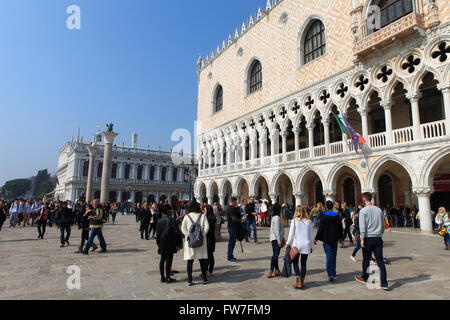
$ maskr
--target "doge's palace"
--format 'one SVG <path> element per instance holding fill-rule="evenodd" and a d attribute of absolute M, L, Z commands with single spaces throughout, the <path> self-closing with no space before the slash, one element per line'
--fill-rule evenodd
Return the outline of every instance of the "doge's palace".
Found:
<path fill-rule="evenodd" d="M 232 194 L 243 200 L 251 196 L 281 201 L 281 203 L 313 205 L 320 201 L 338 199 L 354 206 L 361 203 L 361 192 L 371 192 L 379 206 L 418 205 L 422 231 L 432 232 L 431 212 L 441 206 L 450 206 L 450 4 L 447 0 L 268 0 L 265 8 L 261 8 L 225 39 L 205 58 L 198 59 L 198 103 L 197 154 L 200 173 L 195 185 L 195 196 L 211 203 L 219 200 L 224 206 Z M 364 137 L 367 143 L 354 145 L 353 141 L 341 131 L 335 115 L 345 117 L 353 129 Z"/>

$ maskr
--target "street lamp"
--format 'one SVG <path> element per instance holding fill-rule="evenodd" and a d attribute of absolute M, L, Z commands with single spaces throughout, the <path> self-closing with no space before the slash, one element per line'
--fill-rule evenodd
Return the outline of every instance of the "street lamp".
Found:
<path fill-rule="evenodd" d="M 188 167 L 188 171 L 185 175 L 185 181 L 188 181 L 189 183 L 189 201 L 193 200 L 192 199 L 192 182 L 197 178 L 197 174 L 195 169 L 194 171 L 194 166 L 190 166 Z"/>

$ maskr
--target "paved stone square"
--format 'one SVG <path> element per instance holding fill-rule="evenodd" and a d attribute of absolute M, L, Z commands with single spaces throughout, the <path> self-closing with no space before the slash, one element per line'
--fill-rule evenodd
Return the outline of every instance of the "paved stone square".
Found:
<path fill-rule="evenodd" d="M 450 275 L 448 271 L 450 251 L 443 251 L 443 240 L 435 235 L 396 231 L 385 235 L 385 253 L 391 262 L 387 267 L 390 291 L 370 290 L 365 286 L 354 281 L 354 276 L 361 272 L 361 251 L 357 256 L 359 260 L 355 264 L 348 259 L 353 249 L 346 241 L 346 248 L 338 250 L 337 277 L 335 283 L 329 283 L 325 270 L 325 256 L 321 245 L 315 246 L 315 252 L 309 257 L 305 291 L 294 290 L 291 286 L 295 281 L 294 277 L 269 279 L 264 277 L 270 265 L 271 249 L 267 229 L 259 229 L 259 243 L 243 243 L 244 249 L 242 253 L 238 242 L 235 253 L 239 263 L 231 264 L 226 261 L 226 241 L 218 242 L 216 252 L 216 272 L 207 286 L 199 284 L 188 288 L 186 284 L 186 268 L 182 253 L 178 253 L 174 260 L 174 268 L 181 272 L 175 277 L 180 281 L 169 285 L 160 283 L 159 262 L 155 240 L 141 240 L 138 231 L 139 227 L 133 216 L 118 216 L 117 225 L 108 225 L 103 229 L 109 252 L 105 254 L 95 253 L 86 256 L 74 253 L 80 241 L 80 230 L 73 228 L 70 247 L 59 248 L 59 232 L 55 227 L 47 229 L 45 240 L 37 240 L 36 228 L 8 228 L 8 220 L 0 234 L 0 299 L 203 299 L 226 300 L 255 299 L 422 299 L 450 299 Z M 67 267 L 77 264 L 81 269 L 81 290 L 67 290 Z M 199 280 L 199 266 L 197 261 L 194 266 L 194 282 Z M 280 257 L 280 269 L 284 260 Z"/>

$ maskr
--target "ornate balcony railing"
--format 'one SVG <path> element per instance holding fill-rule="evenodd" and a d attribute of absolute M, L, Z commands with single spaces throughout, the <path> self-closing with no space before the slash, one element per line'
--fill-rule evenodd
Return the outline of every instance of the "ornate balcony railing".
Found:
<path fill-rule="evenodd" d="M 217 169 L 224 173 L 230 173 L 250 169 L 266 168 L 278 164 L 304 162 L 311 161 L 312 159 L 330 156 L 342 155 L 355 153 L 354 146 L 352 140 L 346 140 L 347 145 L 344 149 L 344 141 L 328 144 L 328 154 L 326 145 L 316 146 L 312 148 L 312 158 L 309 148 L 298 150 L 298 158 L 296 158 L 296 152 L 287 152 L 285 155 L 281 154 L 277 154 L 242 162 L 228 164 L 223 166 L 222 168 L 218 167 L 213 171 L 214 168 L 204 169 L 199 171 L 199 176 L 202 177 L 215 174 Z M 386 132 L 369 135 L 368 139 L 367 147 L 378 150 L 391 147 L 395 145 L 404 145 L 408 144 L 413 146 L 416 141 L 413 127 L 397 129 L 392 131 L 392 143 L 389 143 Z M 422 124 L 420 128 L 422 136 L 422 140 L 431 140 L 446 137 L 450 138 L 447 134 L 446 121 L 443 120 L 430 123 Z M 363 148 L 363 144 L 358 144 L 358 151 L 362 152 Z"/>
<path fill-rule="evenodd" d="M 359 41 L 354 44 L 353 51 L 355 55 L 364 56 L 368 55 L 376 48 L 380 48 L 392 43 L 396 39 L 406 36 L 414 32 L 416 27 L 423 28 L 423 24 L 422 17 L 415 12 L 413 12 L 395 21 L 375 32 L 365 37 Z"/>
<path fill-rule="evenodd" d="M 377 148 L 381 147 L 386 146 L 386 132 L 382 132 L 380 133 L 369 135 L 369 146 L 372 148 Z"/>
<path fill-rule="evenodd" d="M 406 127 L 408 128 L 403 128 L 395 130 L 393 130 L 393 143 L 395 144 L 399 144 L 408 143 L 413 141 L 413 127 Z"/>
<path fill-rule="evenodd" d="M 445 120 L 423 124 L 421 125 L 422 137 L 424 139 L 430 139 L 445 136 L 446 134 Z"/>

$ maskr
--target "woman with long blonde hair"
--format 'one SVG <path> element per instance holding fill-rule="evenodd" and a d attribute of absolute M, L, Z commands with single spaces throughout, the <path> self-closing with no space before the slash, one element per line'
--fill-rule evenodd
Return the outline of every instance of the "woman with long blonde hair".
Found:
<path fill-rule="evenodd" d="M 308 255 L 312 253 L 313 239 L 312 222 L 307 212 L 306 207 L 302 206 L 297 206 L 291 225 L 286 248 L 291 247 L 291 250 L 295 250 L 295 254 L 291 254 L 293 265 L 297 280 L 293 287 L 296 289 L 302 289 L 304 285 L 304 281 L 306 274 L 306 266 Z M 301 273 L 299 269 L 299 259 L 301 262 Z"/>
<path fill-rule="evenodd" d="M 441 207 L 438 209 L 438 213 L 435 218 L 435 223 L 439 226 L 439 230 L 442 230 L 443 228 L 447 228 L 447 231 L 450 230 L 450 219 L 445 207 Z M 450 240 L 450 236 L 448 232 L 447 233 L 443 238 L 444 238 L 445 250 L 449 250 Z"/>

